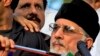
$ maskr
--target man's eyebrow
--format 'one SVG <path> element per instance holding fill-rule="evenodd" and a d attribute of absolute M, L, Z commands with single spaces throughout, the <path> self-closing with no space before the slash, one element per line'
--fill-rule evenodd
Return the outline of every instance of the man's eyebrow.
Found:
<path fill-rule="evenodd" d="M 38 6 L 43 7 L 43 4 L 41 3 L 37 3 L 34 5 Z"/>
<path fill-rule="evenodd" d="M 35 4 L 35 6 L 43 7 L 42 6 L 41 4 Z"/>
<path fill-rule="evenodd" d="M 26 4 L 22 4 L 21 3 L 20 8 L 28 7 L 32 4 L 28 3 L 24 3 Z"/>

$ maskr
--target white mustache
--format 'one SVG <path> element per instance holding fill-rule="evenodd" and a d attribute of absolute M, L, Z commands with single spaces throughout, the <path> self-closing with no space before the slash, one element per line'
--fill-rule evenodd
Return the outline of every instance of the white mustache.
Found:
<path fill-rule="evenodd" d="M 58 39 L 53 42 L 52 43 L 53 47 L 55 44 L 61 45 L 59 46 L 65 47 L 65 46 L 61 40 L 59 39 Z"/>

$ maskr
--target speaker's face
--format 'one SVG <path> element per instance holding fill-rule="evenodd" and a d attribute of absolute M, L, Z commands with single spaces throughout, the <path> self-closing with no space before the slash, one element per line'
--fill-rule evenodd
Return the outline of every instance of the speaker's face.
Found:
<path fill-rule="evenodd" d="M 50 42 L 51 46 L 50 44 L 50 49 L 53 53 L 54 52 L 61 54 L 69 52 L 67 51 L 72 51 L 74 53 L 78 52 L 77 51 L 77 42 L 83 39 L 83 36 L 84 34 L 82 30 L 78 25 L 73 22 L 66 19 L 60 18 L 62 19 L 58 19 L 55 24 L 51 25 L 51 27 L 53 30 L 51 36 L 51 44 Z"/>

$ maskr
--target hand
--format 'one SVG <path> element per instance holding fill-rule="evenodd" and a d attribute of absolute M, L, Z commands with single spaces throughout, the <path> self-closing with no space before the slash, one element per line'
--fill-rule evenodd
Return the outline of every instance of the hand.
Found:
<path fill-rule="evenodd" d="M 27 19 L 22 16 L 16 15 L 15 17 L 14 15 L 14 20 L 15 20 L 21 24 L 24 28 L 26 30 L 30 30 L 28 31 L 35 32 L 36 31 L 37 33 L 40 29 L 41 28 L 37 25 L 39 24 L 37 24 L 33 21 Z"/>
<path fill-rule="evenodd" d="M 7 56 L 10 49 L 10 48 L 13 49 L 15 44 L 13 40 L 12 39 L 8 39 L 8 38 L 1 35 L 0 36 L 0 56 Z"/>

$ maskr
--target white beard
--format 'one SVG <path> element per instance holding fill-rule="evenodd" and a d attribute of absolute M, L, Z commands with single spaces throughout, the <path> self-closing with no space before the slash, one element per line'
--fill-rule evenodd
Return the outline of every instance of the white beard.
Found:
<path fill-rule="evenodd" d="M 60 45 L 61 43 L 61 46 L 53 46 L 53 43 L 51 41 L 50 46 L 50 52 L 56 53 L 59 54 L 65 54 L 63 55 L 67 54 L 68 50 L 68 47 L 66 46 L 65 45 L 61 40 L 58 41 L 57 39 L 56 42 L 57 40 Z"/>
<path fill-rule="evenodd" d="M 61 56 L 66 56 L 67 54 L 67 52 L 65 51 L 61 52 L 55 51 L 55 50 L 51 48 L 50 51 L 51 52 L 59 54 L 61 54 Z"/>
<path fill-rule="evenodd" d="M 62 56 L 66 56 L 68 52 L 67 52 L 65 48 L 63 50 L 59 50 L 59 46 L 58 48 L 54 48 L 52 44 L 50 46 L 50 52 L 60 54 L 62 55 L 60 56 L 64 55 Z"/>

